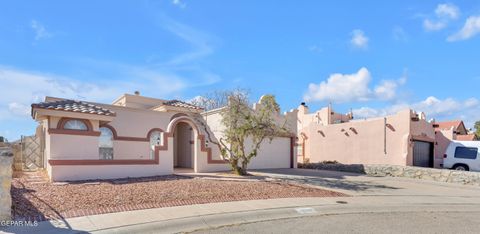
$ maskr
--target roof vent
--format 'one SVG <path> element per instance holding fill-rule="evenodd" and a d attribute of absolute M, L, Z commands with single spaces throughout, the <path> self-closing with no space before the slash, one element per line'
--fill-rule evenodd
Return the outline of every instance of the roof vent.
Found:
<path fill-rule="evenodd" d="M 140 93 L 139 91 L 135 91 L 134 93 L 137 97 L 138 95 L 139 97 Z"/>

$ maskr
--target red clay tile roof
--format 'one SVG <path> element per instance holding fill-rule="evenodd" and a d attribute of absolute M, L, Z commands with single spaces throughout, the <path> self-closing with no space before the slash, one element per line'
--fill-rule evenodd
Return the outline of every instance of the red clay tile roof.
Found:
<path fill-rule="evenodd" d="M 116 116 L 115 112 L 107 109 L 87 102 L 71 100 L 63 100 L 48 102 L 35 103 L 31 105 L 33 109 L 34 108 L 44 109 L 51 110 L 55 110 L 73 112 L 91 114 L 103 115 L 108 116 Z"/>
<path fill-rule="evenodd" d="M 162 104 L 169 106 L 181 107 L 186 108 L 198 110 L 202 110 L 203 108 L 197 106 L 184 102 L 177 100 L 172 100 L 165 102 Z"/>
<path fill-rule="evenodd" d="M 456 131 L 462 123 L 462 121 L 460 120 L 456 120 L 454 121 L 437 122 L 435 124 L 439 126 L 435 128 L 442 129 L 451 129 L 453 126 Z"/>
<path fill-rule="evenodd" d="M 475 134 L 469 134 L 465 135 L 456 135 L 456 140 L 465 141 L 472 141 L 476 140 L 476 138 Z"/>

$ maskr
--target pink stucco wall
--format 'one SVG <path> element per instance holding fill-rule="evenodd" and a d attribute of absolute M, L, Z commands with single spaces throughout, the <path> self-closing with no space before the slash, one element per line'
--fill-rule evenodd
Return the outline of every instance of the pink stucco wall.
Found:
<path fill-rule="evenodd" d="M 447 129 L 443 130 L 439 129 L 436 132 L 436 137 L 435 135 L 436 140 L 435 155 L 435 167 L 440 168 L 440 164 L 444 163 L 443 162 L 443 157 L 449 145 L 454 139 L 455 134 L 453 129 Z"/>
<path fill-rule="evenodd" d="M 305 158 L 311 162 L 334 161 L 347 164 L 377 164 L 410 165 L 412 164 L 413 145 L 411 139 L 434 140 L 434 132 L 431 124 L 427 122 L 424 118 L 417 121 L 412 121 L 411 118 L 414 114 L 411 110 L 405 110 L 393 115 L 382 118 L 376 118 L 361 120 L 351 120 L 347 122 L 334 124 L 326 124 L 319 122 L 309 114 L 302 105 L 299 109 L 299 121 L 301 121 L 298 132 L 299 144 L 305 142 L 304 149 Z"/>

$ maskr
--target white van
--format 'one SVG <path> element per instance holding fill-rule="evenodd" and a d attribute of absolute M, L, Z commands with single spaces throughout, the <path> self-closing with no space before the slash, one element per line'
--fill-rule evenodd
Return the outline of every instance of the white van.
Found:
<path fill-rule="evenodd" d="M 452 141 L 448 147 L 444 155 L 443 168 L 458 170 L 467 171 L 480 171 L 480 141 Z"/>

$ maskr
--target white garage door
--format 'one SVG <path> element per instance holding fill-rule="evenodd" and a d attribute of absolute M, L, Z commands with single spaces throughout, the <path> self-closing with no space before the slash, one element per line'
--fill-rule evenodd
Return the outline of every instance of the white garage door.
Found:
<path fill-rule="evenodd" d="M 287 137 L 283 137 L 281 138 L 275 138 L 271 143 L 269 140 L 265 140 L 262 145 L 257 157 L 253 158 L 248 168 L 251 169 L 260 169 L 283 168 L 290 168 L 291 164 L 292 156 L 291 139 Z"/>

